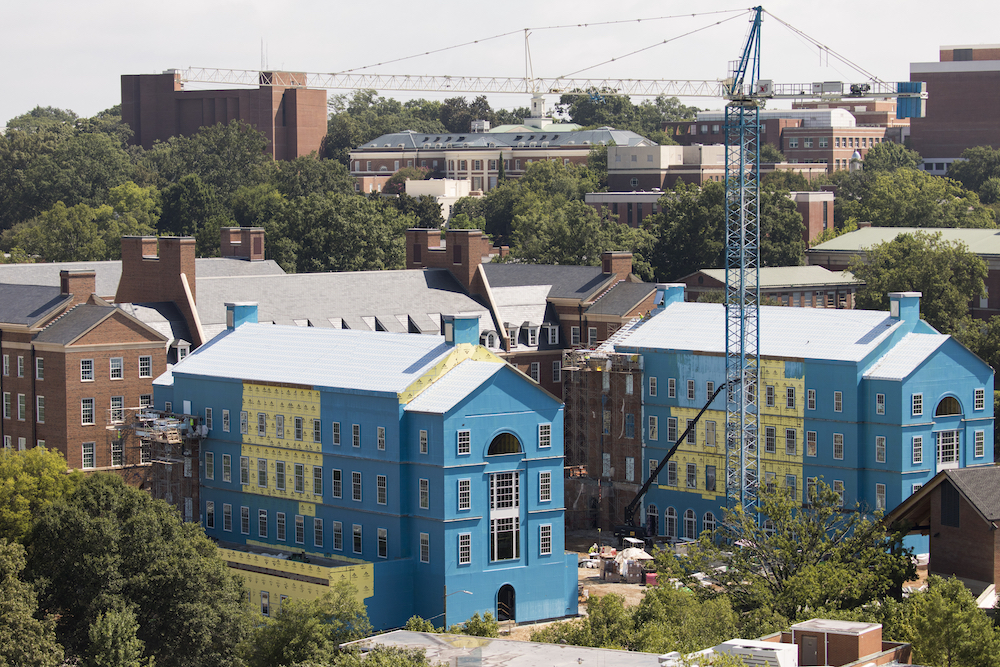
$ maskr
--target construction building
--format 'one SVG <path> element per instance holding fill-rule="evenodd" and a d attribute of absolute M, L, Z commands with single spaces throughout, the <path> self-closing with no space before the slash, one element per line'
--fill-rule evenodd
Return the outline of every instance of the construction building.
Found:
<path fill-rule="evenodd" d="M 478 343 L 478 315 L 445 316 L 444 336 L 258 324 L 256 303 L 228 304 L 229 324 L 226 331 L 155 381 L 156 409 L 181 405 L 185 414 L 201 415 L 208 435 L 201 443 L 200 473 L 202 522 L 208 535 L 221 543 L 223 557 L 242 575 L 265 616 L 286 598 L 314 598 L 345 576 L 354 583 L 376 630 L 399 627 L 415 614 L 445 626 L 488 611 L 502 620 L 531 621 L 577 614 L 577 557 L 564 551 L 563 498 L 563 407 L 561 401 Z"/>
<path fill-rule="evenodd" d="M 199 90 L 185 90 L 180 70 L 168 70 L 160 74 L 121 75 L 121 119 L 135 132 L 129 141 L 148 150 L 157 142 L 165 142 L 175 136 L 190 136 L 204 127 L 239 120 L 262 132 L 268 140 L 267 153 L 275 160 L 289 160 L 319 151 L 327 130 L 326 90 L 307 88 L 307 78 L 303 73 L 261 72 L 259 89 Z M 273 85 L 273 80 L 288 80 L 292 85 Z"/>

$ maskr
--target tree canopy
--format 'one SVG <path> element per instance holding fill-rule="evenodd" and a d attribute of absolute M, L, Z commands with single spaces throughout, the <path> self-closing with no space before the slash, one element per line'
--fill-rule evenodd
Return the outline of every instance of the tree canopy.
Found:
<path fill-rule="evenodd" d="M 61 499 L 81 481 L 83 475 L 79 471 L 69 474 L 64 459 L 58 451 L 44 448 L 32 448 L 22 452 L 0 448 L 0 537 L 13 541 L 23 542 L 30 533 L 33 520 L 48 506 Z"/>
<path fill-rule="evenodd" d="M 568 117 L 571 122 L 587 127 L 609 126 L 621 130 L 629 130 L 661 144 L 670 144 L 675 143 L 663 131 L 663 122 L 690 120 L 695 118 L 699 108 L 682 105 L 678 98 L 661 95 L 652 100 L 645 100 L 637 105 L 631 102 L 630 98 L 611 90 L 590 89 L 587 94 L 565 94 L 561 96 L 557 109 L 560 114 Z"/>
<path fill-rule="evenodd" d="M 865 309 L 888 310 L 888 293 L 896 291 L 918 291 L 922 293 L 921 314 L 931 326 L 944 333 L 951 333 L 957 330 L 968 313 L 968 303 L 984 293 L 987 267 L 983 260 L 961 243 L 944 241 L 939 232 L 932 234 L 918 232 L 900 234 L 895 239 L 865 249 L 865 254 L 852 259 L 848 268 L 863 283 L 856 292 L 857 307 Z"/>
<path fill-rule="evenodd" d="M 37 597 L 32 586 L 20 578 L 25 565 L 24 548 L 0 536 L 0 667 L 18 667 L 22 665 L 31 665 L 39 667 L 56 667 L 63 664 L 63 650 L 56 639 L 54 622 L 50 617 L 38 618 Z"/>

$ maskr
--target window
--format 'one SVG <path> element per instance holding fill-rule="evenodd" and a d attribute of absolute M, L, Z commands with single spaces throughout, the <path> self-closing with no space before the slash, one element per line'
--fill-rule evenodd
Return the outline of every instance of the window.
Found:
<path fill-rule="evenodd" d="M 592 346 L 597 343 L 597 327 L 588 327 L 588 344 Z"/>
<path fill-rule="evenodd" d="M 675 539 L 677 536 L 677 517 L 676 510 L 672 507 L 667 507 L 665 514 L 665 536 L 671 539 Z"/>
<path fill-rule="evenodd" d="M 209 407 L 205 407 L 205 424 L 210 431 L 213 427 L 213 409 Z"/>
<path fill-rule="evenodd" d="M 295 493 L 304 493 L 304 464 L 296 463 L 293 466 L 293 489 Z"/>
<path fill-rule="evenodd" d="M 885 415 L 885 394 L 878 393 L 876 396 L 876 415 Z"/>
<path fill-rule="evenodd" d="M 611 433 L 611 427 L 612 415 L 610 410 L 602 410 L 602 433 L 606 435 Z"/>
<path fill-rule="evenodd" d="M 334 469 L 332 472 L 332 498 L 342 498 L 342 471 L 338 469 Z"/>
<path fill-rule="evenodd" d="M 976 388 L 974 394 L 974 410 L 983 410 L 985 407 L 985 389 L 981 388 Z"/>
<path fill-rule="evenodd" d="M 692 427 L 694 420 L 690 419 L 686 419 L 686 433 L 687 431 L 686 442 L 689 444 L 696 444 L 696 429 Z"/>
<path fill-rule="evenodd" d="M 715 390 L 715 383 L 711 381 L 706 381 L 706 401 L 711 399 L 713 394 Z"/>
<path fill-rule="evenodd" d="M 332 431 L 333 445 L 339 446 L 341 443 L 341 437 L 340 422 L 332 422 Z"/>
<path fill-rule="evenodd" d="M 303 423 L 303 417 L 294 417 L 294 427 L 293 436 L 296 441 L 302 441 L 304 428 Z"/>
<path fill-rule="evenodd" d="M 788 148 L 798 148 L 798 138 L 790 138 L 788 141 Z"/>
<path fill-rule="evenodd" d="M 425 563 L 429 563 L 429 533 L 420 533 L 419 538 L 420 562 Z"/>
<path fill-rule="evenodd" d="M 12 408 L 11 401 L 11 392 L 3 392 L 3 418 L 8 419 L 10 418 Z"/>
<path fill-rule="evenodd" d="M 668 417 L 667 424 L 667 438 L 668 442 L 675 442 L 677 439 L 677 418 L 673 417 Z"/>
<path fill-rule="evenodd" d="M 540 549 L 540 555 L 551 555 L 552 551 L 552 526 L 549 524 L 539 525 L 540 532 L 539 535 L 540 539 L 539 543 Z"/>
<path fill-rule="evenodd" d="M 230 432 L 230 413 L 228 409 L 223 409 L 223 432 Z"/>
<path fill-rule="evenodd" d="M 356 472 L 352 472 L 352 500 L 359 502 L 362 500 L 362 477 L 360 472 L 354 471 Z"/>
<path fill-rule="evenodd" d="M 771 454 L 776 453 L 776 431 L 775 427 L 765 427 L 765 453 Z"/>
<path fill-rule="evenodd" d="M 300 515 L 295 515 L 295 542 L 298 544 L 304 544 L 304 517 Z"/>
<path fill-rule="evenodd" d="M 808 431 L 806 435 L 806 455 L 812 457 L 817 456 L 817 431 Z"/>
<path fill-rule="evenodd" d="M 139 378 L 147 378 L 152 377 L 152 356 L 139 356 Z"/>
<path fill-rule="evenodd" d="M 786 387 L 786 408 L 791 409 L 795 408 L 795 387 Z"/>
<path fill-rule="evenodd" d="M 557 360 L 552 362 L 552 382 L 557 383 L 561 382 L 561 362 Z"/>
<path fill-rule="evenodd" d="M 342 522 L 338 521 L 333 521 L 333 549 L 338 551 L 343 549 L 343 531 Z"/>
<path fill-rule="evenodd" d="M 147 408 L 152 407 L 153 402 L 152 399 L 152 394 L 142 394 L 139 398 L 139 406 L 143 408 Z"/>
<path fill-rule="evenodd" d="M 24 377 L 24 356 L 17 356 L 17 377 Z"/>
<path fill-rule="evenodd" d="M 911 406 L 912 416 L 922 416 L 923 412 L 922 403 L 922 394 L 913 394 L 911 398 Z"/>
<path fill-rule="evenodd" d="M 797 429 L 785 429 L 785 445 L 786 455 L 797 455 Z"/>
<path fill-rule="evenodd" d="M 471 507 L 471 479 L 460 479 L 458 482 L 458 510 L 469 510 Z"/>
<path fill-rule="evenodd" d="M 653 397 L 657 396 L 657 377 L 649 377 L 649 396 Z M 669 379 L 668 382 L 668 397 L 673 397 L 672 395 L 673 379 Z"/>
<path fill-rule="evenodd" d="M 471 533 L 463 533 L 459 535 L 459 564 L 471 564 Z"/>
<path fill-rule="evenodd" d="M 269 616 L 269 592 L 265 591 L 260 591 L 260 604 L 261 614 L 264 616 Z"/>
<path fill-rule="evenodd" d="M 267 488 L 267 484 L 268 480 L 267 475 L 267 460 L 263 458 L 257 458 L 257 486 L 261 488 Z"/>
<path fill-rule="evenodd" d="M 912 441 L 912 464 L 922 464 L 922 436 L 913 436 Z"/>
<path fill-rule="evenodd" d="M 268 514 L 266 509 L 258 509 L 258 537 L 267 539 L 268 535 Z"/>
<path fill-rule="evenodd" d="M 213 529 L 215 528 L 215 505 L 214 501 L 206 501 L 205 518 L 206 528 Z"/>
<path fill-rule="evenodd" d="M 648 439 L 653 441 L 658 440 L 658 416 L 649 416 L 648 421 Z"/>
<path fill-rule="evenodd" d="M 231 482 L 231 454 L 223 454 L 223 482 Z"/>
<path fill-rule="evenodd" d="M 223 505 L 223 530 L 227 532 L 232 532 L 232 506 L 227 503 Z"/>
<path fill-rule="evenodd" d="M 377 503 L 381 505 L 387 505 L 387 477 L 384 475 L 377 475 Z"/>
<path fill-rule="evenodd" d="M 765 403 L 766 407 L 775 407 L 775 390 L 774 386 L 769 385 L 765 387 Z"/>
<path fill-rule="evenodd" d="M 629 413 L 625 415 L 625 437 L 629 439 L 634 438 L 635 432 L 635 423 L 634 414 Z"/>
<path fill-rule="evenodd" d="M 827 148 L 828 146 L 828 138 L 826 137 L 821 137 L 818 141 L 819 148 Z"/>
<path fill-rule="evenodd" d="M 538 446 L 541 448 L 547 448 L 551 446 L 551 424 L 547 423 L 538 425 Z"/>
<path fill-rule="evenodd" d="M 557 326 L 550 326 L 548 329 L 548 343 L 551 345 L 557 345 L 559 336 L 558 337 L 559 329 Z"/>
<path fill-rule="evenodd" d="M 44 396 L 36 396 L 36 404 L 35 408 L 36 414 L 36 423 L 45 423 L 45 400 Z"/>
<path fill-rule="evenodd" d="M 23 422 L 26 418 L 26 395 L 18 393 L 17 398 L 17 419 Z"/>
<path fill-rule="evenodd" d="M 540 366 L 539 362 L 531 362 L 529 366 L 529 375 L 534 382 L 539 382 L 540 372 Z"/>
<path fill-rule="evenodd" d="M 528 346 L 538 346 L 538 329 L 534 327 L 529 327 L 527 331 L 528 335 Z"/>
<path fill-rule="evenodd" d="M 314 536 L 314 547 L 322 548 L 324 544 L 323 525 L 323 520 L 320 518 L 314 518 L 313 520 Z"/>
<path fill-rule="evenodd" d="M 688 380 L 686 384 L 687 388 L 687 396 L 688 400 L 694 400 L 695 396 L 695 380 Z"/>
<path fill-rule="evenodd" d="M 835 433 L 833 435 L 833 458 L 837 460 L 843 460 L 844 456 L 843 434 Z"/>
<path fill-rule="evenodd" d="M 543 471 L 539 473 L 539 502 L 547 502 L 551 501 L 551 471 Z"/>
<path fill-rule="evenodd" d="M 915 484 L 911 484 L 911 495 L 916 493 L 922 488 L 923 484 L 917 483 L 913 483 Z"/>
<path fill-rule="evenodd" d="M 429 509 L 429 481 L 426 479 L 419 479 L 419 505 L 420 509 Z"/>
<path fill-rule="evenodd" d="M 813 389 L 809 389 L 807 392 L 807 409 L 812 410 L 816 410 L 816 391 Z"/>
<path fill-rule="evenodd" d="M 981 430 L 974 431 L 974 457 L 979 458 L 983 457 L 985 452 L 985 433 Z"/>
<path fill-rule="evenodd" d="M 85 398 L 81 400 L 81 423 L 84 425 L 91 425 L 95 424 L 94 399 L 92 398 Z M 5 395 L 5 401 L 7 396 Z"/>
<path fill-rule="evenodd" d="M 352 424 L 352 446 L 358 449 L 361 445 L 360 430 L 360 424 Z"/>
<path fill-rule="evenodd" d="M 258 437 L 266 437 L 266 417 L 265 413 L 257 413 L 257 433 Z"/>
<path fill-rule="evenodd" d="M 677 486 L 678 482 L 677 475 L 677 463 L 673 461 L 669 461 L 667 465 L 667 486 Z"/>
<path fill-rule="evenodd" d="M 385 445 L 386 441 L 385 434 L 385 427 L 377 427 L 377 449 L 383 451 L 385 450 Z M 317 420 L 313 423 L 318 427 L 319 421 Z"/>
<path fill-rule="evenodd" d="M 886 463 L 886 440 L 885 436 L 876 436 L 875 441 L 875 452 L 876 462 L 881 463 Z"/>
<path fill-rule="evenodd" d="M 839 498 L 839 505 L 843 506 L 844 502 L 844 485 L 843 481 L 839 480 L 834 480 L 833 485 L 833 490 L 838 494 Z"/>
<path fill-rule="evenodd" d="M 9 376 L 10 367 L 9 358 L 9 354 L 3 354 L 3 376 Z"/>
<path fill-rule="evenodd" d="M 571 326 L 571 345 L 575 346 L 579 345 L 581 341 L 580 336 L 580 326 Z"/>
<path fill-rule="evenodd" d="M 95 443 L 90 442 L 88 443 L 83 443 L 82 448 L 82 468 L 87 469 L 95 467 Z"/>
<path fill-rule="evenodd" d="M 322 434 L 321 421 L 318 419 L 313 419 L 313 443 L 322 443 Z M 380 427 L 381 440 L 379 449 L 384 450 L 384 428 Z"/>
<path fill-rule="evenodd" d="M 693 463 L 686 463 L 686 484 L 687 488 L 697 488 L 697 466 Z"/>
<path fill-rule="evenodd" d="M 676 378 L 668 378 L 668 398 L 676 398 Z M 651 392 L 651 396 L 656 394 Z"/>
<path fill-rule="evenodd" d="M 834 412 L 842 412 L 843 403 L 842 392 L 840 391 L 834 391 Z"/>
<path fill-rule="evenodd" d="M 876 501 L 875 506 L 876 510 L 886 510 L 886 485 L 878 482 L 875 486 L 876 489 L 875 494 Z"/>
<path fill-rule="evenodd" d="M 249 507 L 243 506 L 240 508 L 241 512 L 241 534 L 250 535 L 250 518 Z"/>
<path fill-rule="evenodd" d="M 35 359 L 35 380 L 44 380 L 44 358 L 39 357 Z"/>
<path fill-rule="evenodd" d="M 245 436 L 248 432 L 248 413 L 245 411 L 240 411 L 240 434 Z"/>
<path fill-rule="evenodd" d="M 313 494 L 319 496 L 323 496 L 323 468 L 319 466 L 313 466 Z"/>
<path fill-rule="evenodd" d="M 250 481 L 249 480 L 250 475 L 249 468 L 249 457 L 243 456 L 240 459 L 240 485 L 249 485 Z"/>
<path fill-rule="evenodd" d="M 377 538 L 378 558 L 387 558 L 387 529 L 381 528 L 377 528 Z"/>
<path fill-rule="evenodd" d="M 94 368 L 92 359 L 83 359 L 80 361 L 81 381 L 84 382 L 94 381 L 94 377 L 93 370 Z"/>
<path fill-rule="evenodd" d="M 214 480 L 214 452 L 205 452 L 205 478 L 209 480 Z"/>
<path fill-rule="evenodd" d="M 114 380 L 123 378 L 123 358 L 119 357 L 110 358 L 110 379 Z"/>

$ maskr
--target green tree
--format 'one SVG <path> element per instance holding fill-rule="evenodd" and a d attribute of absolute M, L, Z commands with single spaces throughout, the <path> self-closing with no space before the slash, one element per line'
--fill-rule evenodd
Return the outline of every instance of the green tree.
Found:
<path fill-rule="evenodd" d="M 987 146 L 979 146 L 963 150 L 962 160 L 953 162 L 947 173 L 948 177 L 961 183 L 963 187 L 971 191 L 979 192 L 983 185 L 992 178 L 1000 177 L 1000 149 Z"/>
<path fill-rule="evenodd" d="M 403 268 L 405 260 L 405 230 L 416 225 L 416 216 L 400 213 L 393 202 L 380 197 L 365 197 L 328 193 L 298 198 L 288 202 L 283 208 L 278 222 L 288 241 L 288 252 L 279 262 L 286 271 L 303 272 L 378 270 Z"/>
<path fill-rule="evenodd" d="M 140 667 L 154 664 L 153 658 L 143 659 L 144 642 L 137 637 L 139 626 L 135 613 L 128 609 L 112 610 L 99 614 L 89 630 L 90 647 L 86 667 Z"/>
<path fill-rule="evenodd" d="M 62 129 L 69 131 L 74 125 L 78 117 L 73 111 L 50 107 L 37 106 L 30 111 L 7 121 L 6 130 L 11 131 L 36 132 L 45 130 Z"/>
<path fill-rule="evenodd" d="M 364 603 L 358 600 L 355 588 L 345 579 L 332 586 L 321 598 L 313 600 L 287 600 L 273 617 L 258 628 L 252 640 L 248 645 L 247 664 L 251 667 L 278 667 L 307 662 L 326 663 L 333 662 L 340 644 L 369 636 L 371 629 Z"/>
<path fill-rule="evenodd" d="M 375 90 L 356 90 L 351 95 L 335 95 L 329 102 L 331 113 L 328 123 L 328 131 L 323 143 L 323 156 L 340 162 L 346 166 L 349 161 L 350 151 L 384 134 L 409 130 L 416 132 L 441 134 L 447 131 L 438 118 L 443 105 L 439 102 L 429 102 L 425 100 L 415 100 L 404 105 L 395 100 L 377 96 Z M 468 126 L 461 131 L 469 131 Z"/>
<path fill-rule="evenodd" d="M 338 655 L 330 665 L 334 667 L 441 667 L 440 664 L 433 664 L 429 662 L 423 650 L 381 646 L 377 645 L 364 653 L 355 650 L 343 652 Z"/>
<path fill-rule="evenodd" d="M 635 629 L 634 650 L 657 653 L 676 651 L 686 654 L 717 645 L 738 635 L 737 618 L 727 598 L 722 597 L 701 601 L 687 591 L 666 585 L 647 590 L 634 614 L 633 621 Z"/>
<path fill-rule="evenodd" d="M 922 158 L 917 152 L 907 149 L 904 145 L 893 142 L 881 142 L 870 149 L 867 153 L 864 160 L 864 170 L 869 172 L 878 170 L 891 171 L 902 168 L 917 169 L 922 163 Z"/>
<path fill-rule="evenodd" d="M 469 620 L 462 624 L 457 624 L 449 628 L 448 632 L 454 634 L 463 634 L 472 636 L 489 637 L 499 637 L 499 623 L 492 613 L 488 611 L 481 617 L 476 611 Z"/>
<path fill-rule="evenodd" d="M 415 216 L 418 227 L 432 229 L 441 227 L 445 222 L 442 216 L 441 206 L 435 197 L 430 195 L 421 195 L 417 197 L 412 197 L 403 192 L 398 195 L 393 201 L 398 211 L 402 214 Z"/>
<path fill-rule="evenodd" d="M 798 171 L 787 169 L 777 169 L 766 173 L 762 176 L 761 181 L 762 186 L 769 187 L 780 190 L 793 191 L 810 191 L 814 189 L 811 183 Z"/>
<path fill-rule="evenodd" d="M 599 144 L 592 147 L 588 154 L 587 163 L 587 168 L 597 176 L 597 189 L 594 191 L 606 191 L 608 187 L 608 145 Z"/>
<path fill-rule="evenodd" d="M 215 187 L 209 183 L 204 182 L 198 174 L 190 173 L 181 177 L 178 182 L 167 185 L 162 191 L 163 210 L 158 225 L 158 232 L 165 235 L 192 236 L 196 237 L 196 251 L 198 256 L 205 257 L 217 256 L 219 251 L 220 228 L 232 225 L 231 213 L 223 204 Z M 241 191 L 237 189 L 232 196 Z"/>
<path fill-rule="evenodd" d="M 996 633 L 990 620 L 984 612 L 977 607 L 975 599 L 966 587 L 956 578 L 944 579 L 932 575 L 928 580 L 928 591 L 919 594 L 915 600 L 914 625 L 915 632 L 912 641 L 914 661 L 934 667 L 994 667 L 1000 664 L 1000 647 Z"/>
<path fill-rule="evenodd" d="M 1000 367 L 1000 316 L 995 315 L 986 321 L 967 316 L 958 321 L 951 332 L 954 337 L 971 351 L 989 364 L 996 372 Z"/>
<path fill-rule="evenodd" d="M 888 293 L 896 291 L 918 291 L 922 293 L 921 313 L 928 323 L 940 332 L 949 333 L 958 330 L 967 312 L 970 301 L 984 293 L 987 270 L 985 262 L 962 243 L 943 241 L 940 233 L 930 233 L 900 234 L 895 239 L 865 249 L 865 255 L 852 258 L 848 268 L 863 284 L 857 291 L 857 307 L 867 309 L 884 310 L 888 308 Z"/>
<path fill-rule="evenodd" d="M 145 656 L 154 657 L 160 667 L 192 667 L 208 664 L 236 667 L 240 662 L 237 648 L 249 633 L 251 620 L 241 579 L 216 555 L 216 548 L 197 524 L 183 523 L 174 508 L 143 491 L 129 486 L 117 475 L 98 473 L 85 478 L 70 494 L 41 511 L 28 542 L 27 578 L 38 587 L 41 610 L 57 618 L 57 636 L 70 655 L 87 656 L 91 652 L 90 628 L 108 609 L 132 609 L 141 624 L 135 636 L 145 644 Z"/>
<path fill-rule="evenodd" d="M 714 534 L 705 533 L 690 554 L 687 566 L 690 571 L 713 571 L 718 587 L 702 587 L 693 579 L 687 583 L 701 599 L 708 600 L 724 595 L 739 616 L 743 636 L 756 636 L 829 611 L 847 610 L 901 595 L 901 585 L 916 574 L 908 550 L 902 547 L 902 535 L 889 534 L 880 522 L 880 512 L 872 515 L 859 506 L 844 512 L 839 493 L 820 481 L 808 491 L 809 503 L 802 505 L 783 489 L 761 492 L 758 504 L 760 518 L 738 507 L 726 512 Z M 738 550 L 727 546 L 737 540 L 741 546 Z"/>
<path fill-rule="evenodd" d="M 0 538 L 0 667 L 17 667 L 23 665 L 42 667 L 56 667 L 63 664 L 63 649 L 56 639 L 54 622 L 49 616 L 40 621 L 37 617 L 37 597 L 32 586 L 20 579 L 26 562 L 22 545 Z"/>
<path fill-rule="evenodd" d="M 425 180 L 429 174 L 429 170 L 416 167 L 403 167 L 395 172 L 385 183 L 382 191 L 384 194 L 397 195 L 405 192 L 405 185 L 407 180 Z"/>
<path fill-rule="evenodd" d="M 318 158 L 315 153 L 306 156 L 301 156 L 292 160 L 276 162 L 270 181 L 280 193 L 287 197 L 298 197 L 310 194 L 324 194 L 331 191 L 345 194 L 354 193 L 354 181 L 344 164 L 338 161 Z"/>
<path fill-rule="evenodd" d="M 416 615 L 410 617 L 404 627 L 405 630 L 416 632 L 434 633 L 439 631 L 433 624 L 432 622 Z"/>
<path fill-rule="evenodd" d="M 783 163 L 787 161 L 785 157 L 776 146 L 767 142 L 765 142 L 760 145 L 760 163 L 764 164 Z"/>
<path fill-rule="evenodd" d="M 40 515 L 42 510 L 71 492 L 82 479 L 81 472 L 68 473 L 65 461 L 59 451 L 42 448 L 33 448 L 22 452 L 5 449 L 0 451 L 0 537 L 12 541 L 23 542 L 30 532 L 34 518 Z"/>

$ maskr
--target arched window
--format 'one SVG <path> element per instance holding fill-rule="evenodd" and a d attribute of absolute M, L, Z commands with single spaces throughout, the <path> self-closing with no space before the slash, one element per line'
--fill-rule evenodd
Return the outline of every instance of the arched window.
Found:
<path fill-rule="evenodd" d="M 655 504 L 649 504 L 647 508 L 646 518 L 647 532 L 648 535 L 655 535 L 659 534 L 658 509 Z"/>
<path fill-rule="evenodd" d="M 517 453 L 522 453 L 521 445 L 517 437 L 510 433 L 501 433 L 494 438 L 491 443 L 488 450 L 488 455 L 497 455 Z"/>
<path fill-rule="evenodd" d="M 684 537 L 691 539 L 697 538 L 696 517 L 694 511 L 689 509 L 684 512 Z"/>
<path fill-rule="evenodd" d="M 677 515 L 676 511 L 673 507 L 669 507 L 666 509 L 665 520 L 665 536 L 669 539 L 676 539 L 677 535 Z"/>
<path fill-rule="evenodd" d="M 706 512 L 703 518 L 703 531 L 714 531 L 716 528 L 716 521 L 713 512 Z"/>
<path fill-rule="evenodd" d="M 956 398 L 949 396 L 942 399 L 938 405 L 935 412 L 935 417 L 950 416 L 962 414 L 961 406 Z"/>

